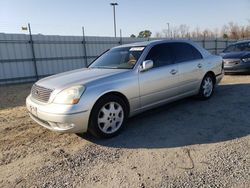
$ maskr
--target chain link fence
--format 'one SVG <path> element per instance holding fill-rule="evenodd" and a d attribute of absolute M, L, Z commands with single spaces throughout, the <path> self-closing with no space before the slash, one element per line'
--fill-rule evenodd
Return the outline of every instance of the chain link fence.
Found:
<path fill-rule="evenodd" d="M 95 59 L 100 54 L 108 49 L 118 45 L 144 41 L 147 40 L 155 40 L 159 38 L 140 38 L 118 37 L 119 38 L 111 37 L 98 37 L 84 36 L 84 31 L 82 36 L 69 36 L 47 35 L 38 34 L 34 35 L 20 34 L 8 34 L 0 33 L 0 85 L 8 84 L 32 82 L 44 77 L 62 72 L 85 67 Z M 214 54 L 220 53 L 225 47 L 234 42 L 234 40 L 214 39 L 210 39 L 190 39 L 202 46 Z"/>

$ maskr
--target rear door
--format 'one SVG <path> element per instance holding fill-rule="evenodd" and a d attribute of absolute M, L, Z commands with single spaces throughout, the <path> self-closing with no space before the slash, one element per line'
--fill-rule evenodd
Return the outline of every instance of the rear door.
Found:
<path fill-rule="evenodd" d="M 153 60 L 154 64 L 153 68 L 144 72 L 140 72 L 139 75 L 140 94 L 141 98 L 141 107 L 147 107 L 159 103 L 163 102 L 168 99 L 175 96 L 178 92 L 178 66 L 174 63 L 173 52 L 170 44 L 159 44 L 151 48 L 145 60 Z"/>
<path fill-rule="evenodd" d="M 204 64 L 203 62 L 203 58 L 200 52 L 194 47 L 191 44 L 179 42 L 177 43 L 173 43 L 173 50 L 175 58 L 175 63 L 178 64 L 179 72 L 179 84 L 180 90 L 183 94 L 187 93 L 191 93 L 197 91 L 198 88 L 199 90 L 199 85 L 202 78 L 203 72 L 203 68 Z"/>

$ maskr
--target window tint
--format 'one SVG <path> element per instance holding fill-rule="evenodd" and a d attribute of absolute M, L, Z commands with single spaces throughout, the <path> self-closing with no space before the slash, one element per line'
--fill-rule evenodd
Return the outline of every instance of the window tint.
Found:
<path fill-rule="evenodd" d="M 244 42 L 246 43 L 241 43 L 233 45 L 229 45 L 223 52 L 235 52 L 246 51 L 250 51 L 250 42 Z"/>
<path fill-rule="evenodd" d="M 203 58 L 201 54 L 197 49 L 190 45 L 189 45 L 191 48 L 193 52 L 193 56 L 194 60 L 198 59 L 202 59 Z"/>
<path fill-rule="evenodd" d="M 237 45 L 236 46 L 238 50 L 239 48 L 239 51 L 250 51 L 250 42 L 246 42 L 248 43 L 241 43 Z"/>
<path fill-rule="evenodd" d="M 232 46 L 228 46 L 223 52 L 230 52 L 234 51 L 235 47 L 235 45 L 230 45 Z"/>
<path fill-rule="evenodd" d="M 231 45 L 227 47 L 223 52 L 230 52 L 235 50 L 235 45 Z"/>
<path fill-rule="evenodd" d="M 153 47 L 148 54 L 146 58 L 146 60 L 152 60 L 154 63 L 154 67 L 158 67 L 167 65 L 172 64 L 173 64 L 173 58 L 171 46 L 168 44 L 160 44 Z"/>
<path fill-rule="evenodd" d="M 175 58 L 175 62 L 177 63 L 181 62 L 194 60 L 198 59 L 202 59 L 202 56 L 200 52 L 191 45 L 186 43 L 174 43 L 173 45 L 173 49 Z"/>

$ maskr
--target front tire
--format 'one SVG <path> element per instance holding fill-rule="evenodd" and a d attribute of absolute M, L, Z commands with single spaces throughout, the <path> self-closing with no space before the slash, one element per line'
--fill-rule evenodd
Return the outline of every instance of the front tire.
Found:
<path fill-rule="evenodd" d="M 200 87 L 199 96 L 202 100 L 206 100 L 210 98 L 213 95 L 215 83 L 214 82 L 213 75 L 209 74 L 207 74 L 203 79 Z"/>
<path fill-rule="evenodd" d="M 98 100 L 96 104 L 95 104 L 91 113 L 89 127 L 88 129 L 91 134 L 96 137 L 101 138 L 107 138 L 112 137 L 118 134 L 122 129 L 127 118 L 128 114 L 127 110 L 126 105 L 123 100 L 119 97 L 115 95 L 107 95 Z"/>

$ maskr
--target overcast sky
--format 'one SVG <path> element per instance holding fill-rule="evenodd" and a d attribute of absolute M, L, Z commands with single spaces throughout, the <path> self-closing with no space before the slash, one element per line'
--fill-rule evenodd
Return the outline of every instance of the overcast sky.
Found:
<path fill-rule="evenodd" d="M 81 27 L 85 25 L 86 35 L 97 36 L 114 36 L 113 25 L 113 15 L 112 8 L 109 4 L 111 0 L 0 0 L 0 32 L 25 33 L 25 31 L 21 31 L 21 27 L 26 25 L 30 22 L 34 33 L 68 35 L 81 35 Z M 121 28 L 124 36 L 130 36 L 130 34 L 137 34 L 142 30 L 149 29 L 154 33 L 167 28 L 167 22 L 172 27 L 182 24 L 188 25 L 191 29 L 196 27 L 212 29 L 219 28 L 231 21 L 236 22 L 241 25 L 247 24 L 250 17 L 250 0 L 115 0 L 119 4 L 116 9 L 117 23 L 117 30 Z"/>

